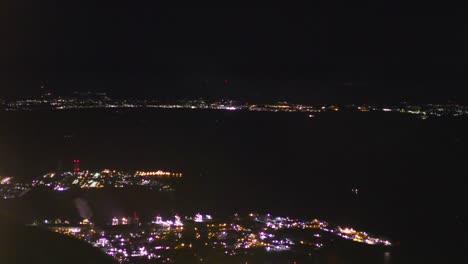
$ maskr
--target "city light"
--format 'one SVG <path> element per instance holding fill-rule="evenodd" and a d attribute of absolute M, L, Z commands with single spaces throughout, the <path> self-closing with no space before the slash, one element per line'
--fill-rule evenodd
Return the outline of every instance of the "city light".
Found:
<path fill-rule="evenodd" d="M 166 171 L 157 170 L 159 171 L 137 171 L 135 174 L 135 176 L 152 176 L 169 177 L 182 177 L 182 173 L 164 172 Z"/>
<path fill-rule="evenodd" d="M 0 193 L 5 199 L 19 197 L 32 189 L 40 187 L 46 187 L 58 192 L 62 192 L 77 188 L 86 189 L 113 188 L 121 188 L 135 186 L 147 188 L 164 192 L 170 191 L 174 191 L 171 179 L 182 178 L 182 173 L 177 173 L 158 171 L 154 172 L 157 177 L 145 177 L 138 173 L 130 173 L 114 170 L 105 169 L 100 172 L 94 172 L 85 170 L 78 172 L 74 171 L 72 172 L 50 173 L 46 174 L 39 178 L 33 180 L 29 183 L 16 183 L 12 177 L 0 177 Z M 167 176 L 167 180 L 163 179 Z"/>
<path fill-rule="evenodd" d="M 286 102 L 280 102 L 272 104 L 250 104 L 229 100 L 213 101 L 209 102 L 203 99 L 197 100 L 187 100 L 164 104 L 159 101 L 130 99 L 119 100 L 106 97 L 105 98 L 88 99 L 84 100 L 77 98 L 49 97 L 45 98 L 12 101 L 4 105 L 6 111 L 27 111 L 37 109 L 53 109 L 57 110 L 78 109 L 104 109 L 109 108 L 113 109 L 142 108 L 179 109 L 203 110 L 207 109 L 225 111 L 247 111 L 309 113 L 308 117 L 315 117 L 314 113 L 352 111 L 364 113 L 369 112 L 398 113 L 415 115 L 424 120 L 430 117 L 453 116 L 468 115 L 468 107 L 457 105 L 431 104 L 397 104 L 392 106 L 366 105 L 357 106 L 353 105 L 313 105 L 297 104 Z M 141 176 L 164 176 L 181 177 L 178 175 L 166 175 L 162 172 L 142 172 L 142 174 L 149 173 Z M 80 170 L 78 159 L 75 166 L 75 172 Z"/>
<path fill-rule="evenodd" d="M 245 217 L 236 215 L 230 218 L 209 218 L 198 212 L 194 217 L 181 217 L 177 214 L 173 216 L 172 220 L 166 220 L 158 214 L 151 223 L 141 223 L 137 221 L 136 214 L 132 217 L 113 217 L 107 226 L 102 227 L 100 232 L 96 231 L 93 224 L 86 219 L 82 220 L 77 226 L 72 224 L 68 221 L 54 220 L 42 221 L 42 225 L 54 231 L 79 238 L 101 249 L 118 260 L 125 263 L 132 263 L 132 259 L 141 257 L 150 258 L 170 258 L 174 250 L 189 250 L 195 254 L 200 250 L 222 250 L 226 256 L 249 254 L 250 250 L 262 249 L 266 252 L 274 252 L 291 251 L 308 253 L 312 250 L 317 250 L 331 244 L 336 238 L 345 239 L 358 243 L 364 243 L 370 245 L 387 247 L 392 245 L 391 241 L 373 236 L 365 232 L 356 230 L 350 227 L 334 227 L 327 222 L 316 219 L 305 221 L 288 217 L 275 217 L 271 215 L 250 214 Z M 311 233 L 306 240 L 303 235 L 297 236 L 298 232 L 306 234 Z M 111 228 L 117 225 L 122 225 L 119 229 Z M 197 241 L 196 245 L 192 241 Z"/>

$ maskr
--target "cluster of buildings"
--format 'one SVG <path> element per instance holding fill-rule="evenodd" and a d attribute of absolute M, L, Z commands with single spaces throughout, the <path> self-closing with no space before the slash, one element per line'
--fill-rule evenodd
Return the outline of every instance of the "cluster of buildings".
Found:
<path fill-rule="evenodd" d="M 26 183 L 17 182 L 13 177 L 0 176 L 0 195 L 3 199 L 7 199 L 19 197 L 23 195 L 31 189 L 31 185 Z"/>
<path fill-rule="evenodd" d="M 10 111 L 20 111 L 40 109 L 54 109 L 58 110 L 71 109 L 121 108 L 151 108 L 174 109 L 196 109 L 237 111 L 241 110 L 246 111 L 290 112 L 318 113 L 323 112 L 353 111 L 364 112 L 393 112 L 418 115 L 422 120 L 432 116 L 453 116 L 468 115 L 468 107 L 454 104 L 412 104 L 404 103 L 393 105 L 321 105 L 315 105 L 297 104 L 285 102 L 281 102 L 270 104 L 251 104 L 237 101 L 227 100 L 210 101 L 201 99 L 197 100 L 184 100 L 173 103 L 164 103 L 154 100 L 129 99 L 119 100 L 111 99 L 105 94 L 93 94 L 89 93 L 85 95 L 81 94 L 79 96 L 66 98 L 48 96 L 35 99 L 21 100 L 12 101 L 3 103 L 3 109 Z"/>
<path fill-rule="evenodd" d="M 180 178 L 183 176 L 182 173 L 177 173 L 159 170 L 155 171 L 137 171 L 135 172 L 135 176 L 154 176 L 164 178 Z"/>
<path fill-rule="evenodd" d="M 99 172 L 85 171 L 72 172 L 54 173 L 47 174 L 40 178 L 33 181 L 31 186 L 46 186 L 52 188 L 57 191 L 64 191 L 73 188 L 80 188 L 84 189 L 91 188 L 102 188 L 106 187 L 121 188 L 132 186 L 142 186 L 161 191 L 173 191 L 173 187 L 161 179 L 166 178 L 178 178 L 182 177 L 182 173 L 165 172 L 163 171 L 147 172 L 138 171 L 134 173 L 130 173 L 107 169 Z"/>
<path fill-rule="evenodd" d="M 131 173 L 107 169 L 99 172 L 86 171 L 55 173 L 48 173 L 41 178 L 33 181 L 32 186 L 46 186 L 52 188 L 57 191 L 64 191 L 73 188 L 79 188 L 83 189 L 94 188 L 102 188 L 106 187 L 121 188 L 133 186 L 142 186 L 161 191 L 173 191 L 173 188 L 167 183 L 162 180 L 165 178 L 182 177 L 181 173 L 166 172 L 162 171 L 150 172 L 145 172 L 139 171 Z"/>
<path fill-rule="evenodd" d="M 338 239 L 345 239 L 370 245 L 391 246 L 391 242 L 385 239 L 371 236 L 370 234 L 347 227 L 334 226 L 326 222 L 315 219 L 308 221 L 303 221 L 287 217 L 274 217 L 270 215 L 251 214 L 246 216 L 236 216 L 216 219 L 209 215 L 197 214 L 193 216 L 183 218 L 178 215 L 167 217 L 157 216 L 149 222 L 141 222 L 135 212 L 133 217 L 114 217 L 106 226 L 98 227 L 86 219 L 78 223 L 72 224 L 68 221 L 57 220 L 53 221 L 47 220 L 34 223 L 51 230 L 79 238 L 99 248 L 124 263 L 147 263 L 152 260 L 156 263 L 171 263 L 183 260 L 192 262 L 211 262 L 216 255 L 231 258 L 249 255 L 253 252 L 274 253 L 290 253 L 302 255 L 310 255 L 315 251 L 332 243 Z"/>
<path fill-rule="evenodd" d="M 49 173 L 29 183 L 21 183 L 17 182 L 11 177 L 0 177 L 0 194 L 4 199 L 15 198 L 20 196 L 32 189 L 43 187 L 52 189 L 55 191 L 65 191 L 74 188 L 88 189 L 109 187 L 114 188 L 122 188 L 134 186 L 138 186 L 160 191 L 174 191 L 171 179 L 175 179 L 183 177 L 182 173 L 169 172 L 160 170 L 154 171 L 137 171 L 133 173 L 105 169 L 99 172 L 89 171 L 72 171 L 74 172 Z"/>
<path fill-rule="evenodd" d="M 422 119 L 426 119 L 429 117 L 445 117 L 468 116 L 468 107 L 454 104 L 417 104 L 419 105 L 411 104 L 403 103 L 403 104 L 383 106 L 373 105 L 367 105 L 353 106 L 353 110 L 354 109 L 361 112 L 379 112 L 396 113 L 416 115 Z"/>

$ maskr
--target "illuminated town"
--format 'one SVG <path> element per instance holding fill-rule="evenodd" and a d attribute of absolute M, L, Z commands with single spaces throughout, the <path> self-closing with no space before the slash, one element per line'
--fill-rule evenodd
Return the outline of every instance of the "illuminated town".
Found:
<path fill-rule="evenodd" d="M 159 191 L 174 191 L 170 180 L 177 179 L 182 177 L 182 173 L 169 172 L 160 170 L 154 171 L 137 171 L 133 173 L 129 173 L 120 171 L 106 169 L 99 172 L 83 171 L 79 171 L 56 173 L 49 173 L 29 183 L 24 183 L 16 182 L 13 177 L 0 177 L 0 194 L 4 199 L 20 197 L 25 193 L 34 188 L 48 188 L 59 192 L 74 189 L 110 188 L 141 187 Z"/>
<path fill-rule="evenodd" d="M 170 109 L 215 110 L 238 111 L 286 112 L 291 112 L 308 113 L 309 117 L 313 117 L 316 113 L 349 111 L 350 112 L 377 112 L 409 114 L 414 115 L 422 119 L 426 119 L 430 117 L 457 116 L 464 116 L 468 115 L 468 107 L 454 104 L 411 104 L 405 103 L 390 105 L 358 105 L 354 104 L 346 105 L 329 104 L 325 105 L 315 105 L 297 104 L 286 102 L 280 102 L 269 104 L 255 104 L 229 100 L 206 100 L 202 99 L 194 100 L 183 100 L 172 103 L 165 103 L 155 100 L 145 100 L 129 99 L 121 100 L 111 99 L 104 93 L 91 94 L 79 97 L 56 97 L 48 96 L 35 99 L 19 100 L 7 102 L 0 103 L 0 108 L 9 111 L 29 111 L 39 109 L 52 109 L 56 110 L 79 109 L 127 109 L 125 108 Z"/>
<path fill-rule="evenodd" d="M 16 182 L 14 178 L 12 177 L 0 176 L 0 194 L 3 199 L 7 199 L 19 197 L 21 196 L 30 190 L 31 190 L 32 185 L 29 183 L 22 183 Z"/>
<path fill-rule="evenodd" d="M 181 217 L 176 214 L 165 218 L 157 214 L 151 222 L 141 222 L 136 212 L 130 217 L 115 217 L 109 220 L 107 225 L 100 227 L 85 219 L 78 223 L 61 220 L 46 220 L 36 221 L 33 225 L 40 226 L 64 234 L 73 236 L 85 241 L 101 249 L 122 263 L 172 263 L 179 260 L 182 255 L 186 261 L 203 263 L 213 261 L 215 256 L 240 260 L 247 256 L 261 252 L 268 254 L 292 253 L 298 256 L 310 256 L 315 252 L 339 240 L 346 240 L 369 245 L 387 247 L 393 245 L 389 240 L 373 236 L 363 231 L 358 231 L 348 227 L 335 226 L 323 221 L 316 219 L 304 221 L 287 217 L 279 217 L 268 214 L 264 215 L 253 213 L 243 216 L 237 214 L 233 216 L 219 219 L 207 214 L 198 214 L 188 217 Z"/>

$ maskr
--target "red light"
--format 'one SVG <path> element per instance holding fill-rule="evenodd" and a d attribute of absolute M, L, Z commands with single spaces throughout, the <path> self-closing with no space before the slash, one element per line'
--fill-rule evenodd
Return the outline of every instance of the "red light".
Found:
<path fill-rule="evenodd" d="M 73 171 L 75 172 L 79 172 L 80 170 L 80 160 L 73 160 L 73 168 L 74 166 Z"/>

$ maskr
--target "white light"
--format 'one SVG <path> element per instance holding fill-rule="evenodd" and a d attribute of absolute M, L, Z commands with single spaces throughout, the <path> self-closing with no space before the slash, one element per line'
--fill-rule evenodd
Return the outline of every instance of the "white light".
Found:
<path fill-rule="evenodd" d="M 196 214 L 194 220 L 196 222 L 203 222 L 203 216 L 200 214 Z"/>

